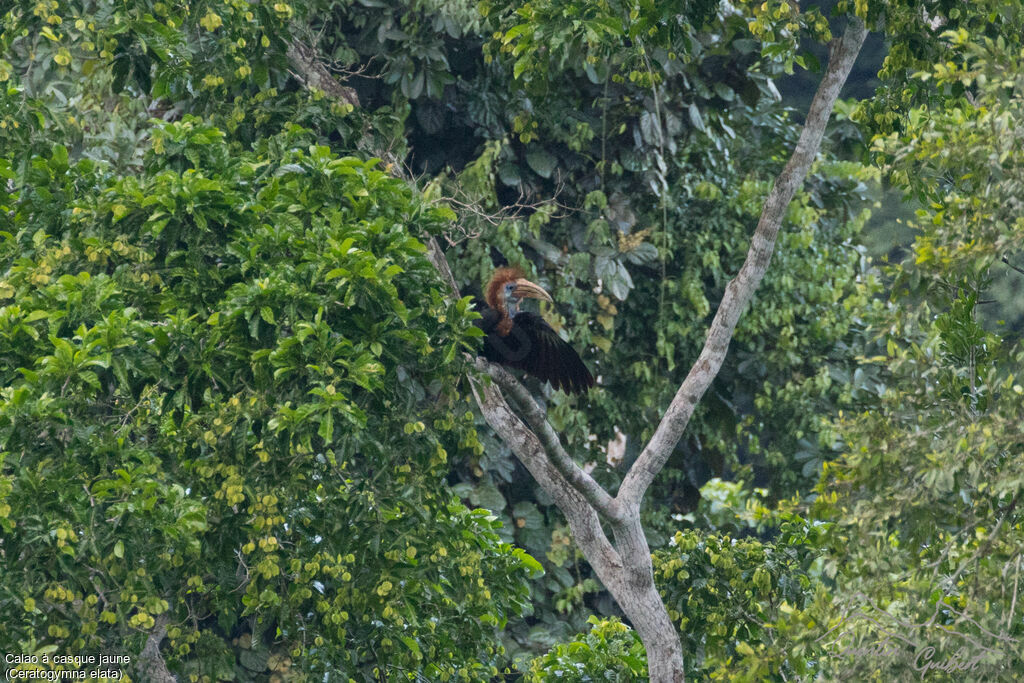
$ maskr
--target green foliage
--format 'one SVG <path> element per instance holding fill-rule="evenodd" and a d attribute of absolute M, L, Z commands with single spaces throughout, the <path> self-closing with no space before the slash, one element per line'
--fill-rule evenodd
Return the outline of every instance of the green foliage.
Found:
<path fill-rule="evenodd" d="M 580 683 L 591 681 L 618 681 L 624 683 L 643 679 L 647 674 L 646 658 L 642 642 L 633 630 L 615 618 L 601 619 L 592 616 L 587 620 L 591 627 L 587 634 L 580 634 L 570 642 L 558 645 L 546 654 L 532 661 L 526 679 L 532 683 L 540 683 L 548 681 L 564 681 Z"/>
<path fill-rule="evenodd" d="M 650 0 L 596 3 L 578 2 L 549 2 L 543 1 L 522 3 L 509 13 L 498 38 L 499 49 L 513 58 L 512 76 L 532 95 L 550 91 L 552 83 L 568 73 L 585 74 L 592 83 L 635 83 L 642 87 L 651 87 L 687 69 L 689 65 L 700 58 L 701 29 L 711 25 L 731 31 L 746 30 L 761 43 L 761 56 L 768 62 L 776 62 L 791 74 L 794 62 L 804 63 L 798 52 L 800 34 L 807 28 L 814 38 L 827 40 L 830 36 L 828 25 L 816 8 L 805 12 L 787 2 L 736 3 L 724 8 L 709 0 L 687 3 L 683 8 L 661 5 Z M 730 101 L 737 95 L 728 83 L 718 82 L 713 90 L 723 100 Z M 690 109 L 690 122 L 700 130 L 704 127 L 699 110 Z M 526 130 L 523 142 L 527 142 L 535 136 Z"/>
<path fill-rule="evenodd" d="M 1024 189 L 1018 170 L 1024 163 L 1014 137 L 1024 113 L 1024 84 L 1018 71 L 1023 61 L 1002 38 L 976 41 L 964 30 L 944 32 L 943 36 L 951 51 L 959 56 L 956 62 L 942 62 L 915 74 L 915 82 L 945 90 L 956 85 L 973 89 L 973 96 L 955 98 L 940 108 L 916 107 L 907 112 L 904 133 L 877 137 L 871 146 L 880 165 L 886 166 L 894 183 L 923 205 L 916 214 L 922 230 L 914 244 L 915 259 L 907 277 L 895 285 L 919 292 L 938 277 L 947 282 L 974 283 L 1002 257 L 1014 251 L 1014 231 L 1020 230 L 1020 212 L 1014 201 Z"/>
<path fill-rule="evenodd" d="M 475 292 L 498 262 L 522 264 L 555 295 L 545 314 L 600 376 L 600 389 L 581 400 L 535 387 L 563 440 L 613 490 L 703 344 L 707 321 L 741 263 L 766 193 L 797 138 L 797 125 L 779 103 L 774 79 L 815 61 L 799 47 L 828 39 L 828 21 L 792 2 L 8 2 L 0 19 L 0 642 L 8 651 L 99 650 L 138 653 L 156 624 L 167 622 L 164 654 L 177 673 L 204 680 L 274 675 L 485 680 L 507 665 L 495 628 L 524 611 L 504 642 L 514 650 L 551 648 L 614 609 L 573 545 L 561 518 L 513 459 L 483 428 L 457 384 L 473 344 L 467 301 L 450 303 L 422 251 L 425 233 L 447 237 L 447 255 L 465 292 Z M 869 157 L 921 205 L 912 257 L 893 274 L 896 306 L 873 301 L 881 288 L 858 242 L 879 170 L 839 158 L 828 145 L 788 211 L 771 270 L 645 511 L 660 585 L 682 631 L 692 677 L 792 681 L 797 676 L 895 679 L 913 670 L 909 662 L 836 656 L 819 641 L 825 631 L 877 607 L 904 621 L 933 617 L 943 633 L 927 635 L 943 655 L 956 650 L 957 633 L 1021 635 L 1011 599 L 1019 587 L 1019 315 L 1004 290 L 992 289 L 1003 260 L 1019 262 L 1021 134 L 1019 7 L 998 3 L 841 2 L 893 43 L 879 98 L 841 106 L 838 144 L 849 138 L 850 116 L 876 134 Z M 534 661 L 533 677 L 644 676 L 636 634 L 613 619 Z M 359 109 L 324 97 L 289 66 L 288 45 L 308 42 L 358 91 Z M 374 163 L 347 156 L 385 149 L 431 179 L 421 196 Z M 805 492 L 825 466 L 815 511 L 827 523 L 807 522 L 767 502 Z M 873 627 L 857 622 L 843 643 L 871 644 Z M 865 354 L 858 342 L 871 325 L 879 345 Z"/>
<path fill-rule="evenodd" d="M 688 675 L 701 679 L 740 681 L 788 680 L 813 674 L 821 650 L 807 631 L 827 598 L 816 569 L 824 526 L 804 520 L 790 512 L 782 512 L 777 536 L 770 542 L 695 531 L 677 532 L 668 548 L 654 553 L 655 577 L 671 617 L 681 631 Z"/>
<path fill-rule="evenodd" d="M 999 0 L 983 0 L 971 3 L 876 0 L 855 0 L 860 16 L 868 16 L 869 24 L 884 32 L 890 47 L 879 73 L 883 83 L 876 96 L 861 103 L 855 117 L 871 133 L 887 134 L 904 130 L 907 112 L 922 106 L 942 109 L 953 99 L 962 97 L 971 91 L 968 83 L 950 81 L 937 89 L 913 76 L 923 70 L 941 69 L 955 61 L 957 49 L 952 50 L 945 34 L 949 31 L 971 36 L 972 40 L 997 39 L 1019 44 L 1020 10 L 1016 3 Z M 838 6 L 841 10 L 849 2 L 839 2 Z"/>
<path fill-rule="evenodd" d="M 322 143 L 329 137 L 344 138 L 350 150 L 361 136 L 366 119 L 350 105 L 325 99 L 318 91 L 295 87 L 286 52 L 297 28 L 296 15 L 301 9 L 284 2 L 242 3 L 216 0 L 195 5 L 147 0 L 129 3 L 102 2 L 87 4 L 54 0 L 47 2 L 18 1 L 0 17 L 0 46 L 6 58 L 0 61 L 0 83 L 15 88 L 7 93 L 13 120 L 0 121 L 0 141 L 12 134 L 20 139 L 20 150 L 47 139 L 60 139 L 73 153 L 113 163 L 123 172 L 140 161 L 136 156 L 144 149 L 150 116 L 175 118 L 183 113 L 197 113 L 229 135 L 250 145 L 296 123 L 311 129 Z M 395 128 L 393 113 L 382 111 L 375 121 L 383 131 Z"/>
<path fill-rule="evenodd" d="M 772 512 L 762 502 L 768 491 L 762 488 L 749 489 L 741 482 L 724 481 L 716 477 L 708 481 L 700 490 L 701 497 L 696 512 L 682 515 L 680 519 L 698 524 L 698 528 L 722 532 L 743 532 L 761 530 L 772 523 Z"/>
<path fill-rule="evenodd" d="M 479 449 L 468 406 L 454 390 L 463 371 L 458 350 L 472 342 L 467 301 L 447 302 L 419 236 L 440 230 L 446 219 L 371 161 L 338 157 L 297 126 L 249 151 L 230 145 L 221 130 L 190 117 L 153 127 L 143 165 L 133 175 L 121 176 L 56 144 L 46 155 L 27 155 L 18 170 L 3 166 L 9 186 L 0 203 L 0 385 L 0 523 L 3 527 L 0 642 L 10 651 L 32 652 L 43 641 L 64 652 L 138 653 L 158 619 L 168 627 L 167 661 L 181 675 L 218 679 L 297 669 L 373 681 L 383 663 L 439 680 L 458 674 L 478 681 L 496 673 L 502 656 L 494 631 L 525 606 L 524 572 L 536 562 L 500 540 L 493 515 L 466 509 L 442 483 L 450 456 Z"/>
<path fill-rule="evenodd" d="M 378 71 L 383 83 L 410 100 L 423 98 L 436 99 L 441 97 L 445 87 L 454 82 L 453 68 L 446 51 L 464 37 L 471 39 L 480 31 L 481 19 L 474 2 L 466 0 L 401 0 L 393 3 L 373 2 L 323 2 L 323 13 L 306 8 L 311 20 L 322 24 L 322 28 L 344 39 L 333 47 L 334 57 L 357 64 L 369 56 L 382 60 Z"/>
<path fill-rule="evenodd" d="M 922 664 L 977 659 L 970 671 L 975 678 L 1004 679 L 1019 670 L 1024 651 L 1015 597 L 1020 589 L 1021 514 L 1018 503 L 1024 482 L 1020 453 L 1022 406 L 1019 370 L 1024 357 L 1019 335 L 998 319 L 1014 320 L 1015 302 L 992 284 L 1001 269 L 1020 260 L 1022 221 L 1019 201 L 1024 160 L 1013 137 L 1024 122 L 1024 80 L 1020 79 L 1020 31 L 1005 33 L 997 21 L 988 37 L 958 29 L 941 35 L 950 50 L 941 60 L 914 75 L 917 87 L 948 95 L 907 111 L 899 131 L 877 136 L 871 147 L 898 188 L 923 202 L 914 224 L 917 234 L 911 253 L 892 273 L 892 305 L 869 318 L 878 336 L 878 355 L 863 360 L 874 390 L 859 396 L 858 409 L 844 414 L 833 428 L 843 444 L 843 456 L 827 466 L 816 507 L 818 516 L 835 521 L 827 540 L 831 551 L 823 571 L 836 580 L 836 610 L 828 626 L 843 625 L 842 646 L 867 647 L 897 631 L 909 645 L 886 657 L 846 657 L 832 662 L 848 676 L 892 680 L 920 674 Z M 1001 20 L 1021 21 L 1020 7 L 1004 10 Z M 962 674 L 951 669 L 935 675 L 936 680 L 958 680 Z"/>

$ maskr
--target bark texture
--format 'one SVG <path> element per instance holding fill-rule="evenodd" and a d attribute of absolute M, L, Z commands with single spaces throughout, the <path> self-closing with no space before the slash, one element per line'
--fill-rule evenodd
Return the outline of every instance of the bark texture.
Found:
<path fill-rule="evenodd" d="M 166 635 L 168 621 L 166 615 L 159 615 L 155 621 L 154 627 L 147 638 L 145 645 L 139 656 L 138 670 L 143 680 L 155 683 L 175 683 L 177 679 L 169 670 L 160 651 L 160 644 Z"/>
<path fill-rule="evenodd" d="M 314 88 L 323 92 L 328 98 L 358 107 L 360 103 L 355 90 L 338 82 L 325 65 L 314 46 L 300 41 L 294 41 L 288 47 L 287 56 L 293 68 L 293 74 L 308 88 Z"/>

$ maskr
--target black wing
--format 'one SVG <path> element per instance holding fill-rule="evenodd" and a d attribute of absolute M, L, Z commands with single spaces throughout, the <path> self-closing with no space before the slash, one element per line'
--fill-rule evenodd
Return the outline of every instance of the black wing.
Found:
<path fill-rule="evenodd" d="M 488 308 L 479 322 L 481 329 L 486 333 L 483 354 L 488 360 L 526 371 L 544 381 L 549 381 L 553 387 L 572 393 L 581 393 L 594 385 L 594 379 L 573 348 L 559 337 L 540 315 L 528 312 L 520 312 L 513 320 L 513 324 L 508 334 L 502 337 L 496 329 L 502 317 L 498 311 Z"/>

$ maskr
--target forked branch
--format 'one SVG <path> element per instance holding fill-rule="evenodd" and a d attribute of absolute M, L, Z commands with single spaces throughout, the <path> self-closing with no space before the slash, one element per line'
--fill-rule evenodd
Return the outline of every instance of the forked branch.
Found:
<path fill-rule="evenodd" d="M 802 184 L 819 150 L 826 126 L 839 93 L 849 74 L 867 33 L 861 19 L 851 18 L 842 37 L 832 40 L 828 65 L 814 97 L 796 148 L 787 164 L 776 180 L 766 200 L 745 261 L 738 274 L 727 286 L 699 357 L 678 390 L 651 439 L 627 474 L 617 496 L 619 503 L 626 509 L 637 509 L 647 489 L 664 466 L 686 427 L 698 403 L 721 368 L 738 321 L 764 276 L 770 263 L 777 235 L 787 208 L 796 191 Z"/>
<path fill-rule="evenodd" d="M 546 418 L 544 413 L 525 387 L 500 366 L 489 362 L 481 358 L 477 358 L 475 364 L 477 369 L 488 374 L 505 392 L 511 396 L 529 426 L 539 439 L 556 467 L 563 476 L 596 510 L 610 521 L 619 521 L 621 513 L 618 503 L 598 482 L 577 465 L 561 444 L 558 436 Z"/>

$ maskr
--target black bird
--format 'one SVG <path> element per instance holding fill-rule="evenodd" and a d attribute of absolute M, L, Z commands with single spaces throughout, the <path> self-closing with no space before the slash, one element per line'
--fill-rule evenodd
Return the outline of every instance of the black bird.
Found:
<path fill-rule="evenodd" d="M 594 379 L 573 348 L 567 343 L 537 314 L 519 310 L 520 301 L 525 298 L 542 299 L 551 302 L 551 298 L 545 290 L 524 278 L 521 269 L 508 267 L 496 270 L 486 289 L 487 308 L 482 311 L 482 319 L 476 323 L 485 333 L 483 355 L 487 360 L 525 371 L 569 393 L 582 393 L 594 385 Z"/>

